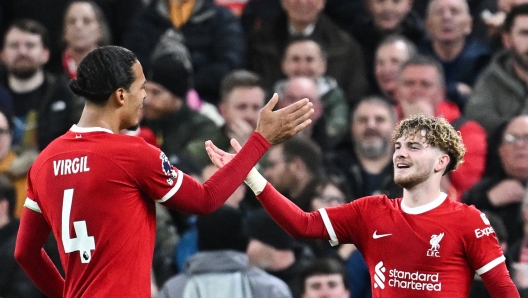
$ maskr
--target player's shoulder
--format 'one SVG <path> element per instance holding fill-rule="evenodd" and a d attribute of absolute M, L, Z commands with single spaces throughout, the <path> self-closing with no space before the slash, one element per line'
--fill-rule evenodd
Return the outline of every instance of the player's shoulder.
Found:
<path fill-rule="evenodd" d="M 466 226 L 472 229 L 476 226 L 480 226 L 488 223 L 487 219 L 484 213 L 472 205 L 468 205 L 464 203 L 459 202 L 452 199 L 449 199 L 447 202 L 449 206 L 453 215 L 453 222 L 461 226 Z"/>
<path fill-rule="evenodd" d="M 468 205 L 464 203 L 456 201 L 457 200 L 448 197 L 445 203 L 447 204 L 448 208 L 455 212 L 457 212 L 463 214 L 478 214 L 482 213 L 481 211 L 477 209 L 474 205 Z"/>
<path fill-rule="evenodd" d="M 385 194 L 382 194 L 378 195 L 366 196 L 353 201 L 354 204 L 361 205 L 381 205 L 394 208 L 399 206 L 401 201 L 401 198 L 392 199 L 388 198 Z"/>

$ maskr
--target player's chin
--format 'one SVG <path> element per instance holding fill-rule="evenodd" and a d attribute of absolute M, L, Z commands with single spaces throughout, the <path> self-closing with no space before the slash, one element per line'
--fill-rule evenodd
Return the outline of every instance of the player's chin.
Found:
<path fill-rule="evenodd" d="M 135 124 L 136 125 L 131 126 L 128 128 L 126 129 L 130 131 L 135 131 L 139 129 L 139 122 Z"/>

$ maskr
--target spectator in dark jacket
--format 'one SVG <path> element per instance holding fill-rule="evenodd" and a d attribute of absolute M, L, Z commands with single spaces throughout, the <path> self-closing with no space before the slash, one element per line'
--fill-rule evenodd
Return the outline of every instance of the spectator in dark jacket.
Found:
<path fill-rule="evenodd" d="M 223 77 L 232 70 L 242 67 L 245 60 L 245 42 L 242 28 L 238 20 L 228 8 L 219 6 L 208 0 L 193 0 L 169 1 L 170 5 L 164 0 L 154 0 L 150 5 L 146 7 L 135 17 L 129 30 L 124 39 L 123 46 L 133 51 L 137 56 L 145 71 L 148 72 L 150 65 L 150 56 L 163 35 L 172 34 L 179 35 L 190 54 L 194 71 L 193 77 L 194 87 L 202 99 L 214 104 L 218 104 L 220 83 Z"/>
<path fill-rule="evenodd" d="M 411 10 L 413 0 L 389 1 L 364 0 L 368 14 L 367 16 L 359 20 L 350 33 L 355 37 L 357 41 L 361 44 L 365 58 L 369 83 L 370 91 L 377 94 L 376 83 L 374 77 L 373 69 L 376 49 L 384 38 L 391 34 L 400 34 L 416 44 L 423 42 L 426 36 L 424 26 L 422 20 L 415 14 Z"/>
<path fill-rule="evenodd" d="M 522 238 L 524 233 L 523 228 L 523 222 L 521 216 L 521 204 L 525 190 L 525 186 L 528 180 L 528 115 L 522 115 L 514 118 L 508 123 L 502 132 L 498 151 L 501 167 L 497 167 L 493 173 L 484 177 L 464 195 L 463 200 L 466 204 L 473 205 L 480 210 L 488 210 L 500 216 L 506 227 L 508 235 L 508 244 L 511 245 Z"/>
<path fill-rule="evenodd" d="M 423 44 L 418 48 L 420 53 L 433 57 L 441 63 L 444 70 L 444 75 L 446 83 L 447 99 L 456 103 L 461 111 L 464 109 L 468 96 L 471 94 L 473 86 L 478 76 L 487 65 L 491 58 L 492 52 L 490 47 L 482 41 L 469 37 L 472 30 L 472 21 L 466 0 L 434 0 L 430 2 L 426 20 L 428 34 L 430 35 L 431 41 Z"/>
<path fill-rule="evenodd" d="M 367 84 L 362 52 L 359 44 L 322 12 L 325 2 L 324 0 L 319 0 L 304 2 L 289 0 L 281 0 L 283 9 L 273 21 L 265 23 L 259 28 L 250 33 L 248 52 L 248 68 L 262 76 L 264 86 L 268 91 L 272 90 L 274 83 L 285 77 L 281 69 L 281 62 L 285 48 L 291 39 L 296 36 L 301 35 L 311 38 L 320 44 L 327 54 L 327 75 L 336 79 L 338 84 L 346 94 L 350 102 L 354 102 L 366 92 Z"/>
<path fill-rule="evenodd" d="M 70 127 L 78 121 L 83 108 L 84 102 L 70 91 L 66 79 L 62 76 L 54 75 L 45 71 L 43 67 L 47 63 L 49 56 L 49 41 L 47 29 L 36 21 L 28 19 L 23 19 L 13 22 L 4 36 L 4 44 L 1 53 L 1 57 L 7 68 L 7 77 L 1 79 L 13 97 L 15 124 L 13 144 L 40 150 L 44 149 L 51 141 L 65 133 Z"/>

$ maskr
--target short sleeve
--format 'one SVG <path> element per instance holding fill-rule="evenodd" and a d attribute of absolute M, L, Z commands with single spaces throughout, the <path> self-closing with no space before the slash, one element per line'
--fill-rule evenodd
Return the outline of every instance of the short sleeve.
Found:
<path fill-rule="evenodd" d="M 135 180 L 140 189 L 149 197 L 155 201 L 160 203 L 165 201 L 177 193 L 180 188 L 185 176 L 183 172 L 172 166 L 164 152 L 157 148 L 146 143 L 138 145 L 138 150 L 141 150 L 141 156 L 143 157 L 134 164 L 134 171 L 131 175 Z"/>
<path fill-rule="evenodd" d="M 487 272 L 505 260 L 502 249 L 499 244 L 492 226 L 484 213 L 471 206 L 466 213 L 466 220 L 467 226 L 465 227 L 464 240 L 464 244 L 468 261 L 472 269 L 476 271 L 477 274 L 481 275 Z"/>

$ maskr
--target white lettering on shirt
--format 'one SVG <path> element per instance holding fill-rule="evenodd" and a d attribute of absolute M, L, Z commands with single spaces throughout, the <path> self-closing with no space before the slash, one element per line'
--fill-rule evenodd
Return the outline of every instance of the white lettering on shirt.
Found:
<path fill-rule="evenodd" d="M 90 169 L 87 164 L 87 156 L 83 156 L 83 157 L 71 159 L 55 160 L 53 162 L 54 174 L 55 176 L 62 175 L 75 174 L 83 172 L 88 172 Z"/>
<path fill-rule="evenodd" d="M 482 237 L 484 236 L 488 236 L 494 233 L 495 233 L 492 227 L 491 226 L 483 229 L 475 229 L 475 234 L 477 239 Z"/>

